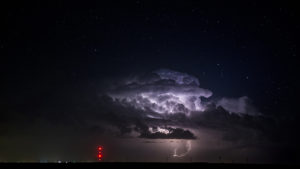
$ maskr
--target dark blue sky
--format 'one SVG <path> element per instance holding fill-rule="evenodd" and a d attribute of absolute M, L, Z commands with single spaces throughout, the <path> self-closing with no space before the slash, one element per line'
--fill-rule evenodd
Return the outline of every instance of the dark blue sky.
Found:
<path fill-rule="evenodd" d="M 153 3 L 149 1 L 134 1 L 119 3 L 115 2 L 107 3 L 55 3 L 43 4 L 39 2 L 26 4 L 10 5 L 1 13 L 4 18 L 4 29 L 1 43 L 4 59 L 2 68 L 5 74 L 5 84 L 17 95 L 25 90 L 19 89 L 25 86 L 35 86 L 37 93 L 49 90 L 59 90 L 60 86 L 65 84 L 74 85 L 93 82 L 101 84 L 101 78 L 144 71 L 145 72 L 154 70 L 158 68 L 168 68 L 195 75 L 200 78 L 201 85 L 214 91 L 214 96 L 234 96 L 247 95 L 262 106 L 281 108 L 292 97 L 296 74 L 297 40 L 295 35 L 299 27 L 296 10 L 293 4 L 267 3 L 256 2 L 228 3 L 222 2 L 216 3 L 205 3 L 193 1 L 187 2 L 178 1 Z"/>

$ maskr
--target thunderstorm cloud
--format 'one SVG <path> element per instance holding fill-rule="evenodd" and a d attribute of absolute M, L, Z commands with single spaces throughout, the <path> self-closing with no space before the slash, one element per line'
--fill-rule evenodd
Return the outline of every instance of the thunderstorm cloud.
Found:
<path fill-rule="evenodd" d="M 148 108 L 155 112 L 162 114 L 169 114 L 181 112 L 181 113 L 190 114 L 191 111 L 203 111 L 205 108 L 201 101 L 201 97 L 208 98 L 213 94 L 210 90 L 206 89 L 200 88 L 198 79 L 194 77 L 187 74 L 173 71 L 165 69 L 160 69 L 162 70 L 155 71 L 147 77 L 135 77 L 135 78 L 126 80 L 125 83 L 115 87 L 107 94 L 115 100 L 120 100 L 129 104 L 139 109 L 144 110 Z"/>
<path fill-rule="evenodd" d="M 200 87 L 199 79 L 191 75 L 167 69 L 160 69 L 149 73 L 128 77 L 111 84 L 102 95 L 109 102 L 101 105 L 115 110 L 110 110 L 102 118 L 104 124 L 115 126 L 118 128 L 121 135 L 125 134 L 142 138 L 154 139 L 158 138 L 189 139 L 197 139 L 197 129 L 203 127 L 218 129 L 228 128 L 232 131 L 236 132 L 237 126 L 243 126 L 241 132 L 245 131 L 252 134 L 258 129 L 254 127 L 244 126 L 243 120 L 245 116 L 255 117 L 258 113 L 251 103 L 249 98 L 245 96 L 238 98 L 228 98 L 224 97 L 215 101 L 215 99 L 211 99 L 213 92 L 208 89 Z M 223 138 L 235 138 L 228 136 L 230 132 L 225 134 Z M 207 101 L 201 101 L 203 97 Z"/>
<path fill-rule="evenodd" d="M 214 147 L 220 139 L 226 143 L 223 148 L 231 147 L 236 148 L 250 147 L 254 145 L 259 145 L 266 140 L 266 138 L 275 140 L 279 137 L 274 134 L 274 126 L 272 120 L 266 118 L 257 111 L 247 96 L 236 98 L 221 97 L 221 99 L 213 98 L 213 92 L 200 84 L 199 79 L 194 76 L 188 74 L 166 69 L 161 69 L 149 73 L 136 75 L 124 78 L 117 78 L 113 80 L 107 80 L 107 85 L 101 86 L 98 93 L 93 90 L 83 90 L 80 98 L 76 97 L 64 97 L 63 95 L 50 104 L 40 105 L 40 109 L 30 112 L 34 118 L 18 113 L 14 110 L 10 110 L 10 116 L 1 116 L 9 121 L 11 125 L 4 123 L 0 123 L 0 133 L 2 137 L 3 146 L 11 142 L 5 142 L 5 138 L 10 138 L 15 135 L 26 136 L 31 133 L 34 138 L 43 138 L 42 142 L 51 145 L 56 141 L 48 139 L 48 135 L 61 140 L 68 136 L 75 138 L 72 142 L 65 140 L 65 148 L 69 146 L 68 151 L 74 150 L 71 146 L 82 145 L 81 139 L 87 140 L 90 144 L 95 141 L 87 139 L 95 137 L 103 141 L 106 146 L 112 144 L 110 139 L 119 139 L 116 144 L 125 143 L 124 139 L 139 140 L 148 140 L 148 142 L 159 142 L 160 139 L 167 143 L 170 140 L 178 140 L 165 145 L 173 146 L 170 152 L 172 157 L 180 157 L 184 158 L 188 154 L 193 153 L 193 147 L 198 147 L 201 145 L 209 147 Z M 36 154 L 43 153 L 40 148 L 29 143 L 23 143 L 35 147 Z M 27 125 L 25 128 L 17 127 L 21 124 Z M 55 147 L 57 151 L 64 150 L 60 147 Z M 48 151 L 54 150 L 54 144 L 53 148 L 49 147 Z M 19 107 L 25 111 L 26 107 Z M 19 151 L 16 145 L 15 152 Z M 9 128 L 9 134 L 5 129 Z M 20 139 L 16 137 L 16 142 Z"/>

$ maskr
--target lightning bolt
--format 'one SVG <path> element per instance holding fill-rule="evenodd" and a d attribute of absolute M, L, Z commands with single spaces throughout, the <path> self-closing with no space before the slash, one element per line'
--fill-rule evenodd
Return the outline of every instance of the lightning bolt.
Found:
<path fill-rule="evenodd" d="M 173 157 L 183 157 L 189 153 L 191 149 L 191 140 L 187 140 L 189 141 L 186 141 L 186 146 L 185 144 L 186 148 L 186 152 L 180 153 L 182 154 L 177 154 L 177 151 L 178 147 L 175 148 L 174 151 Z"/>

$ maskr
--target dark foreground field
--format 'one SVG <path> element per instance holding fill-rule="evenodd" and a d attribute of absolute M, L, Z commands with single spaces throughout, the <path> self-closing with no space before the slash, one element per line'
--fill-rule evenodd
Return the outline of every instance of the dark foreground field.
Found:
<path fill-rule="evenodd" d="M 253 168 L 257 169 L 262 168 L 273 168 L 277 167 L 282 168 L 293 167 L 297 168 L 300 166 L 289 164 L 249 164 L 227 163 L 123 163 L 119 162 L 117 163 L 102 162 L 98 163 L 0 163 L 0 169 L 9 168 L 78 168 L 106 168 L 104 167 L 111 168 L 115 168 L 113 167 L 125 169 L 126 168 L 139 168 L 144 169 L 145 167 L 154 169 L 161 168 L 167 169 L 168 168 L 172 169 L 177 168 L 187 169 L 196 168 L 221 168 L 225 167 L 234 168 Z"/>

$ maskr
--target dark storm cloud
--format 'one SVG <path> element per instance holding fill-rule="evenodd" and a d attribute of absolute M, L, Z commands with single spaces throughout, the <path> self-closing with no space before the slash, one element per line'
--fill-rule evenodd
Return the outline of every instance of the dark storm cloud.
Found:
<path fill-rule="evenodd" d="M 211 104 L 208 109 L 201 114 L 195 113 L 191 115 L 191 122 L 199 126 L 224 132 L 223 139 L 230 141 L 242 141 L 250 143 L 256 140 L 262 139 L 269 131 L 270 134 L 269 128 L 270 122 L 263 116 L 258 116 L 242 115 L 231 113 L 226 110 L 222 107 Z"/>
<path fill-rule="evenodd" d="M 171 138 L 190 139 L 197 138 L 191 129 L 197 132 L 197 128 L 202 127 L 225 131 L 224 139 L 233 141 L 238 140 L 250 138 L 255 138 L 260 136 L 263 129 L 262 118 L 246 96 L 238 98 L 223 98 L 216 101 L 210 101 L 202 102 L 200 97 L 206 97 L 209 99 L 212 94 L 210 90 L 198 87 L 200 84 L 198 79 L 190 75 L 166 69 L 161 69 L 148 74 L 133 76 L 129 78 L 125 78 L 110 85 L 106 93 L 102 93 L 97 106 L 101 107 L 101 112 L 95 112 L 92 120 L 98 121 L 105 129 L 112 127 L 116 129 L 115 132 L 120 136 L 125 135 L 151 139 L 158 138 Z M 169 129 L 173 132 L 166 133 L 158 131 L 153 133 L 149 131 L 151 127 L 155 128 L 160 127 L 165 129 L 169 127 L 174 127 Z"/>
<path fill-rule="evenodd" d="M 106 131 L 121 137 L 126 136 L 134 136 L 135 132 L 139 138 L 147 138 L 152 139 L 159 138 L 190 139 L 195 139 L 195 136 L 190 131 L 179 128 L 173 128 L 169 127 L 165 129 L 170 133 L 162 133 L 158 131 L 152 134 L 149 130 L 151 127 L 156 128 L 160 126 L 171 125 L 179 126 L 183 124 L 183 119 L 179 120 L 180 114 L 177 114 L 177 118 L 175 118 L 176 114 L 169 118 L 161 115 L 150 110 L 141 110 L 131 106 L 130 104 L 121 102 L 115 101 L 106 96 L 102 96 L 98 106 L 101 110 L 101 112 L 95 113 L 90 117 L 86 117 L 89 122 L 85 124 L 89 125 L 94 124 L 93 127 L 98 126 L 99 128 L 103 128 L 103 131 Z M 181 113 L 181 117 L 185 117 L 185 115 Z M 117 130 L 113 130 L 114 127 Z"/>
<path fill-rule="evenodd" d="M 219 100 L 216 104 L 218 105 L 216 106 L 221 106 L 225 109 L 231 113 L 247 114 L 250 115 L 258 115 L 260 114 L 257 110 L 253 105 L 251 102 L 251 100 L 246 96 L 242 96 L 244 97 L 236 98 L 223 98 Z"/>

